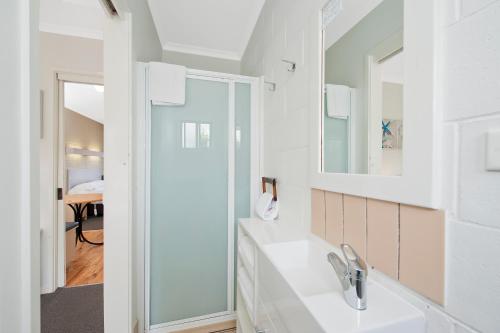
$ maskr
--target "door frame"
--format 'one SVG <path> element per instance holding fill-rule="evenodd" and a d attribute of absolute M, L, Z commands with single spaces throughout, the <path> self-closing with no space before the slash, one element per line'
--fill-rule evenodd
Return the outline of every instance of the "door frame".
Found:
<path fill-rule="evenodd" d="M 149 231 L 150 212 L 149 208 L 150 178 L 150 124 L 151 106 L 148 95 L 148 77 L 149 65 L 140 62 L 137 67 L 138 105 L 137 103 L 138 118 L 136 124 L 136 128 L 138 135 L 136 160 L 139 176 L 146 180 L 144 188 L 137 187 L 138 196 L 136 196 L 138 224 L 143 226 L 144 230 L 137 230 L 137 235 L 144 238 L 138 240 L 139 248 L 137 259 L 141 257 L 140 251 L 144 251 L 144 263 L 138 261 L 138 265 L 143 265 L 142 276 L 138 277 L 138 294 L 139 306 L 143 311 L 144 316 L 142 326 L 145 332 L 165 333 L 236 319 L 234 298 L 235 292 L 234 276 L 235 250 L 234 205 L 235 139 L 234 135 L 229 135 L 228 148 L 228 285 L 228 311 L 156 325 L 149 325 L 150 319 L 150 284 L 150 255 L 149 248 L 150 242 Z M 250 207 L 254 206 L 255 201 L 259 194 L 259 178 L 261 174 L 261 163 L 260 154 L 261 148 L 260 136 L 262 101 L 261 99 L 262 79 L 253 77 L 191 69 L 187 69 L 187 78 L 223 82 L 227 82 L 229 86 L 229 133 L 235 133 L 235 83 L 246 83 L 251 85 L 251 116 L 250 120 L 251 134 L 251 163 L 250 174 L 251 180 Z"/>
<path fill-rule="evenodd" d="M 382 71 L 382 63 L 387 60 L 401 53 L 404 49 L 403 32 L 401 31 L 383 41 L 370 51 L 365 59 L 366 67 L 367 97 L 368 102 L 367 106 L 368 122 L 368 136 L 367 140 L 368 150 L 368 154 L 367 158 L 368 164 L 368 175 L 379 175 L 382 165 L 382 133 L 381 129 L 383 92 Z"/>
<path fill-rule="evenodd" d="M 102 73 L 89 73 L 65 71 L 55 71 L 54 76 L 54 113 L 56 116 L 54 117 L 53 154 L 53 173 L 53 189 L 64 188 L 65 178 L 64 172 L 65 168 L 64 119 L 64 83 L 66 82 L 96 85 L 104 85 Z M 55 286 L 54 290 L 59 287 L 64 287 L 66 283 L 66 245 L 65 241 L 66 237 L 65 225 L 64 202 L 54 197 L 52 206 L 54 211 L 53 218 L 53 243 L 54 280 L 53 285 Z"/>

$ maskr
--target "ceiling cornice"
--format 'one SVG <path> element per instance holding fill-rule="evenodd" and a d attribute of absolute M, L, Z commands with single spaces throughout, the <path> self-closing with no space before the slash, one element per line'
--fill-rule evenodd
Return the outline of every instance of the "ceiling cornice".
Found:
<path fill-rule="evenodd" d="M 52 24 L 44 22 L 39 22 L 39 30 L 45 32 L 63 35 L 86 38 L 94 39 L 99 40 L 103 40 L 103 31 L 90 29 L 71 26 L 55 24 Z"/>
<path fill-rule="evenodd" d="M 236 52 L 229 51 L 225 50 L 219 50 L 190 45 L 186 44 L 174 43 L 169 42 L 163 44 L 163 48 L 165 51 L 169 51 L 183 53 L 192 54 L 196 55 L 223 59 L 235 61 L 241 61 L 242 55 Z"/>

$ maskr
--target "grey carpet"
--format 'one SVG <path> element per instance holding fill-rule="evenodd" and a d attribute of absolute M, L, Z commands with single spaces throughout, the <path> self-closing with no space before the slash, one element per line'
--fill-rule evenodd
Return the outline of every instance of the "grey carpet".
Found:
<path fill-rule="evenodd" d="M 59 288 L 54 293 L 41 296 L 41 333 L 104 333 L 103 298 L 103 284 L 66 288 Z"/>
<path fill-rule="evenodd" d="M 103 229 L 103 218 L 102 216 L 100 217 L 92 217 L 83 222 L 83 229 L 84 231 L 91 230 L 99 230 Z"/>
<path fill-rule="evenodd" d="M 83 229 L 84 231 L 97 230 L 102 230 L 103 228 L 103 218 L 102 216 L 100 217 L 92 217 L 88 219 L 83 222 Z M 78 225 L 76 222 L 66 222 L 66 231 L 70 230 L 74 228 Z"/>

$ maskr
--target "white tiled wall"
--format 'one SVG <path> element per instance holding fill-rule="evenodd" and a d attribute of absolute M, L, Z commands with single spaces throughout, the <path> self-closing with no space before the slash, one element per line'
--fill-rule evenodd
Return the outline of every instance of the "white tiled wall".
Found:
<path fill-rule="evenodd" d="M 444 90 L 443 103 L 445 119 L 444 146 L 446 153 L 445 165 L 456 171 L 448 173 L 444 169 L 448 220 L 447 229 L 447 299 L 446 310 L 455 317 L 482 332 L 500 332 L 500 317 L 497 312 L 500 307 L 500 266 L 497 261 L 500 250 L 500 172 L 485 172 L 485 134 L 490 129 L 500 129 L 500 0 L 447 0 L 447 19 L 443 28 L 445 43 L 443 58 Z M 462 327 L 457 326 L 456 332 L 465 332 Z"/>
<path fill-rule="evenodd" d="M 276 92 L 265 91 L 264 138 L 264 175 L 279 178 L 280 216 L 307 229 L 309 225 L 310 199 L 310 190 L 308 178 L 309 142 L 309 115 L 310 91 L 309 87 L 311 62 L 311 33 L 315 32 L 311 26 L 316 27 L 318 11 L 321 1 L 299 1 L 280 0 L 266 2 L 242 63 L 242 73 L 250 75 L 264 75 L 267 81 L 275 82 L 277 86 Z M 288 65 L 282 62 L 282 58 L 297 62 L 297 69 L 293 74 L 287 71 Z"/>
<path fill-rule="evenodd" d="M 443 50 L 440 69 L 443 80 L 440 93 L 444 116 L 442 132 L 444 149 L 443 164 L 443 206 L 447 210 L 446 305 L 442 308 L 420 298 L 415 304 L 425 311 L 428 322 L 428 333 L 461 333 L 478 331 L 491 333 L 500 331 L 500 267 L 497 256 L 500 252 L 500 173 L 484 171 L 484 136 L 487 129 L 500 129 L 500 0 L 441 0 Z M 327 0 L 267 0 L 242 62 L 242 74 L 265 75 L 266 80 L 277 82 L 277 92 L 266 92 L 264 123 L 264 173 L 268 176 L 276 176 L 280 181 L 281 215 L 308 229 L 310 221 L 310 189 L 308 180 L 309 156 L 309 117 L 316 94 L 313 83 L 318 77 L 315 71 L 319 57 L 318 38 L 319 10 Z M 282 57 L 298 62 L 296 73 L 288 73 Z M 392 281 L 394 288 L 404 288 Z"/>

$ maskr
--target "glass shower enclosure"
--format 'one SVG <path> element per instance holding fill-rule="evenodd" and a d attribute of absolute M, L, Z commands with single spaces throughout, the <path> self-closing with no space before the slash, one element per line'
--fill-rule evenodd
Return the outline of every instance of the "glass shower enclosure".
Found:
<path fill-rule="evenodd" d="M 187 327 L 194 322 L 207 321 L 228 318 L 234 313 L 235 277 L 235 226 L 239 217 L 249 217 L 252 198 L 252 164 L 258 168 L 258 163 L 252 153 L 252 141 L 256 141 L 255 133 L 252 129 L 256 124 L 259 79 L 254 78 L 199 71 L 189 70 L 186 82 L 186 104 L 181 106 L 151 106 L 147 116 L 149 173 L 147 177 L 149 197 L 147 204 L 146 239 L 147 254 L 146 275 L 146 319 L 151 331 Z"/>

